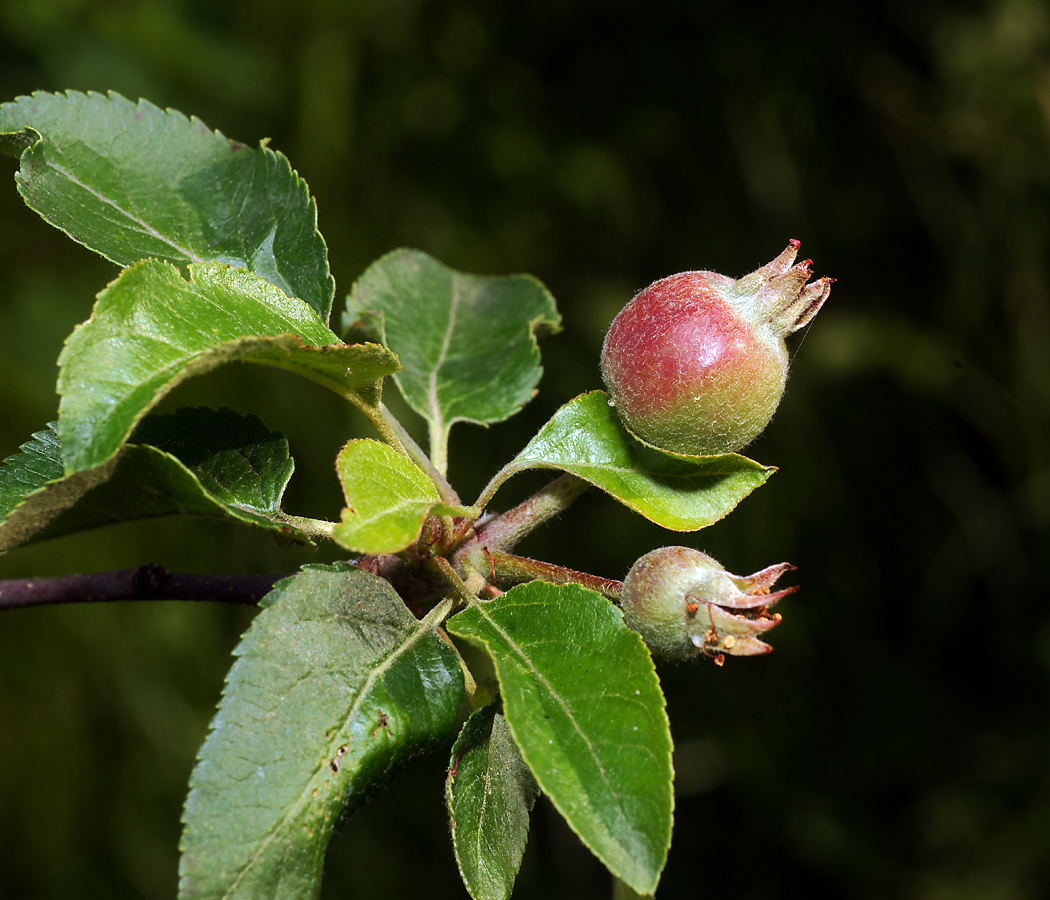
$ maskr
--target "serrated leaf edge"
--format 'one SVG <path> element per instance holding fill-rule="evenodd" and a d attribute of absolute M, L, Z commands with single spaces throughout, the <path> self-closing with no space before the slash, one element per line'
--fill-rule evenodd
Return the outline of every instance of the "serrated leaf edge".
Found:
<path fill-rule="evenodd" d="M 210 136 L 217 141 L 225 141 L 230 150 L 245 149 L 251 146 L 229 138 L 220 130 L 211 128 L 195 115 L 188 116 L 179 110 L 169 107 L 160 107 L 144 98 L 134 101 L 113 90 L 103 92 L 70 90 L 58 92 L 36 91 L 28 95 L 21 95 L 0 105 L 0 110 L 40 98 L 65 98 L 71 101 L 84 100 L 92 102 L 123 103 L 137 110 L 142 109 L 154 114 L 159 114 L 183 123 L 191 129 Z M 329 266 L 327 243 L 318 228 L 317 204 L 306 182 L 283 153 L 271 149 L 266 139 L 259 142 L 258 151 L 266 158 L 292 175 L 294 188 L 306 202 L 314 234 L 322 247 L 326 276 L 324 280 L 326 301 L 324 310 L 314 310 L 326 325 L 330 319 L 335 295 L 336 285 Z M 189 263 L 221 262 L 221 260 L 201 256 L 172 242 L 129 211 L 120 209 L 121 214 L 134 221 L 155 238 L 167 244 L 184 256 Z M 37 137 L 22 148 L 19 156 L 49 138 L 32 125 L 26 124 L 22 133 L 34 132 Z M 104 202 L 114 206 L 110 200 L 87 187 L 72 177 L 71 173 L 62 173 Z M 41 214 L 42 218 L 76 242 L 81 243 L 66 229 Z M 89 248 L 100 256 L 122 267 L 129 265 L 113 259 L 102 252 Z M 21 188 L 20 173 L 16 173 L 16 180 Z M 16 135 L 20 132 L 2 132 L 6 135 Z M 278 285 L 273 286 L 285 293 Z"/>
<path fill-rule="evenodd" d="M 335 730 L 337 734 L 345 730 L 377 681 L 382 676 L 404 655 L 423 639 L 436 631 L 453 604 L 450 597 L 438 604 L 420 621 L 407 640 L 395 648 L 377 665 L 371 669 L 341 725 Z M 322 761 L 306 780 L 306 784 L 298 799 L 289 806 L 284 817 L 262 841 L 258 849 L 241 868 L 222 896 L 223 900 L 227 900 L 269 846 L 302 809 L 311 796 L 310 784 L 328 763 Z M 281 586 L 293 580 L 294 575 L 275 583 L 271 595 Z M 326 570 L 333 567 L 321 565 L 307 565 L 302 568 Z M 223 698 L 230 683 L 231 668 L 224 683 Z M 334 751 L 339 745 L 334 738 L 329 747 Z M 196 758 L 197 762 L 203 762 L 200 751 Z M 183 824 L 186 824 L 184 807 Z"/>
<path fill-rule="evenodd" d="M 591 742 L 584 733 L 558 693 L 554 691 L 548 680 L 530 663 L 528 668 L 558 701 L 567 717 L 572 723 L 577 733 L 584 742 L 591 754 L 597 768 L 605 781 L 610 793 L 615 796 L 615 792 L 608 783 L 608 778 L 595 753 Z M 507 643 L 520 659 L 529 661 L 522 649 L 500 625 L 487 613 L 484 602 L 475 602 L 470 608 L 476 610 Z M 603 863 L 613 874 L 643 893 L 651 893 L 655 890 L 659 880 L 659 871 L 655 884 L 638 884 L 634 882 L 623 873 L 615 870 L 603 859 Z M 535 769 L 528 757 L 527 752 L 522 746 L 517 729 L 511 719 L 507 717 L 507 724 L 523 758 L 535 775 Z M 501 660 L 497 655 L 492 653 L 489 643 L 482 638 L 473 636 L 468 639 L 482 643 L 493 662 L 498 678 L 501 674 Z M 577 835 L 597 856 L 598 854 L 576 830 L 557 799 L 548 795 L 567 823 Z M 586 590 L 598 597 L 602 596 L 578 585 L 549 585 L 556 589 L 569 588 Z M 647 650 L 645 654 L 649 662 L 650 672 L 657 678 L 655 666 Z M 669 784 L 671 802 L 672 822 L 673 824 L 674 797 L 673 790 Z M 661 708 L 664 721 L 669 726 L 665 703 Z M 636 635 L 639 644 L 644 645 L 640 636 Z M 673 761 L 669 758 L 673 776 Z M 537 774 L 537 782 L 542 786 L 542 782 Z M 670 845 L 669 834 L 665 845 Z M 624 625 L 625 631 L 631 633 Z"/>

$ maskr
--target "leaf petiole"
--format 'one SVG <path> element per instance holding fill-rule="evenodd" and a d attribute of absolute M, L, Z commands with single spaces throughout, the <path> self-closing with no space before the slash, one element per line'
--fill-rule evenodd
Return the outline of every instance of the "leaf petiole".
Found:
<path fill-rule="evenodd" d="M 433 562 L 448 582 L 461 601 L 470 606 L 476 603 L 476 595 L 483 585 L 484 581 L 480 578 L 470 578 L 471 585 L 464 581 L 449 561 L 443 557 L 434 557 Z M 477 581 L 476 590 L 471 590 L 471 586 Z"/>
<path fill-rule="evenodd" d="M 614 876 L 612 900 L 653 900 L 654 895 L 650 894 L 640 894 L 624 882 Z"/>
<path fill-rule="evenodd" d="M 333 540 L 333 531 L 338 524 L 330 521 L 290 515 L 282 513 L 270 515 L 271 519 L 280 524 L 286 524 L 311 537 Z"/>
<path fill-rule="evenodd" d="M 382 422 L 382 427 L 373 421 L 382 436 L 397 449 L 403 452 L 427 474 L 437 489 L 442 501 L 450 505 L 461 505 L 460 498 L 447 479 L 431 460 L 384 403 L 379 402 L 376 409 Z"/>
<path fill-rule="evenodd" d="M 526 535 L 540 525 L 566 509 L 585 491 L 590 487 L 589 483 L 574 475 L 567 473 L 559 476 L 535 494 L 517 506 L 489 520 L 478 532 L 478 541 L 492 550 L 509 550 Z M 482 508 L 483 504 L 480 498 L 476 508 Z"/>

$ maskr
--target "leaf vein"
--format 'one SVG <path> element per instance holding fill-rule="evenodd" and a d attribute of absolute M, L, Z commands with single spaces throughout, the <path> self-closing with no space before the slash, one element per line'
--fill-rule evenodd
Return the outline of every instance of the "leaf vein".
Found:
<path fill-rule="evenodd" d="M 433 412 L 435 433 L 440 434 L 444 429 L 443 414 L 438 393 L 438 376 L 447 359 L 458 314 L 458 310 L 461 300 L 461 294 L 458 279 L 452 278 L 452 293 L 447 323 L 437 358 L 429 375 L 427 394 Z"/>
<path fill-rule="evenodd" d="M 619 812 L 623 814 L 619 793 L 615 789 L 598 755 L 592 742 L 579 724 L 568 703 L 541 672 L 536 669 L 530 658 L 510 634 L 495 621 L 481 603 L 475 606 L 489 623 L 507 643 L 508 647 L 518 656 L 537 680 L 544 686 L 559 705 L 572 726 L 587 748 L 599 773 L 611 796 L 615 798 Z"/>
<path fill-rule="evenodd" d="M 81 181 L 70 170 L 49 160 L 48 165 L 70 181 L 103 203 L 111 207 L 130 221 L 139 226 L 143 233 L 147 234 L 166 244 L 192 262 L 202 262 L 205 260 L 188 249 L 181 246 L 152 227 L 144 220 L 122 207 L 116 202 L 104 194 Z"/>
<path fill-rule="evenodd" d="M 341 733 L 346 730 L 370 694 L 379 678 L 385 675 L 396 662 L 434 629 L 440 620 L 438 616 L 428 626 L 425 621 L 411 634 L 407 640 L 392 651 L 378 664 L 372 667 L 337 733 Z M 314 769 L 306 783 L 300 796 L 290 807 L 283 819 L 264 837 L 256 851 L 245 863 L 222 896 L 223 900 L 228 900 L 239 885 L 277 837 L 294 819 L 308 802 L 312 795 L 310 784 L 327 763 L 323 762 Z M 338 746 L 334 737 L 332 746 Z"/>

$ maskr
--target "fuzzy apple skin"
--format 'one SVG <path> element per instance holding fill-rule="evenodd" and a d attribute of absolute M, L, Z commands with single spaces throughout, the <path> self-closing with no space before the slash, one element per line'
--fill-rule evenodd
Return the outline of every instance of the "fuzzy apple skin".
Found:
<path fill-rule="evenodd" d="M 644 441 L 669 451 L 699 455 L 733 452 L 753 440 L 770 421 L 785 388 L 789 356 L 784 342 L 742 320 L 710 273 L 686 272 L 660 280 L 637 295 L 617 317 L 607 335 L 602 360 L 602 373 L 618 411 L 631 432 Z"/>
<path fill-rule="evenodd" d="M 640 634 L 653 654 L 666 659 L 681 660 L 695 657 L 702 651 L 691 642 L 688 626 L 687 595 L 701 579 L 704 569 L 718 565 L 710 557 L 686 547 L 665 547 L 652 551 L 639 559 L 632 567 L 625 579 L 621 603 L 626 625 Z"/>
<path fill-rule="evenodd" d="M 624 424 L 638 439 L 664 450 L 695 456 L 737 452 L 760 434 L 772 418 L 786 386 L 789 358 L 784 336 L 810 320 L 828 296 L 832 279 L 824 278 L 808 286 L 811 260 L 792 266 L 799 244 L 793 240 L 782 254 L 766 266 L 738 280 L 708 271 L 685 272 L 657 281 L 633 298 L 614 320 L 606 336 L 601 357 L 601 374 Z"/>
<path fill-rule="evenodd" d="M 795 589 L 791 587 L 774 593 L 770 589 L 782 574 L 794 567 L 786 563 L 774 565 L 748 576 L 738 576 L 728 572 L 715 559 L 693 548 L 673 546 L 652 550 L 637 560 L 624 580 L 621 601 L 625 625 L 639 633 L 654 655 L 667 659 L 681 661 L 704 655 L 717 657 L 721 654 L 744 656 L 768 653 L 772 648 L 758 637 L 780 622 L 780 616 L 769 613 L 769 608 Z"/>

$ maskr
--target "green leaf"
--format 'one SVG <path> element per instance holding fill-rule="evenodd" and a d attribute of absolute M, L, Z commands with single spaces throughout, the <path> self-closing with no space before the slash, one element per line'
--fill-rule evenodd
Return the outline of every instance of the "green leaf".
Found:
<path fill-rule="evenodd" d="M 271 516 L 280 514 L 281 498 L 294 470 L 294 463 L 289 454 L 287 439 L 279 431 L 270 431 L 255 415 L 241 415 L 229 409 L 182 408 L 168 415 L 150 415 L 143 419 L 131 437 L 132 443 L 149 445 L 175 457 L 193 472 L 210 495 L 232 509 L 241 509 Z"/>
<path fill-rule="evenodd" d="M 382 378 L 398 370 L 397 358 L 384 348 L 373 344 L 343 345 L 310 307 L 250 273 L 220 265 L 190 265 L 188 281 L 174 265 L 150 259 L 129 267 L 100 294 L 90 319 L 73 332 L 60 355 L 58 387 L 61 398 L 59 425 L 67 474 L 100 465 L 118 450 L 142 416 L 168 392 L 189 377 L 233 361 L 262 363 L 296 372 L 360 404 L 377 405 Z"/>
<path fill-rule="evenodd" d="M 16 158 L 20 157 L 23 151 L 40 140 L 40 133 L 28 127 L 20 131 L 8 133 L 0 132 L 0 152 Z M 4 107 L 0 106 L 0 116 Z"/>
<path fill-rule="evenodd" d="M 354 552 L 372 554 L 396 553 L 414 543 L 421 533 L 427 515 L 476 516 L 474 508 L 448 505 L 441 502 L 436 486 L 420 468 L 386 444 L 367 439 L 356 439 L 348 442 L 337 456 L 336 467 L 348 507 L 342 511 L 342 523 L 335 528 L 332 536 L 337 543 Z"/>
<path fill-rule="evenodd" d="M 66 476 L 62 473 L 61 442 L 54 423 L 21 447 L 21 452 L 6 459 L 0 469 L 0 553 L 22 545 L 96 527 L 143 518 L 182 514 L 236 520 L 309 541 L 308 537 L 280 509 L 281 496 L 294 468 L 284 436 L 270 431 L 254 416 L 243 417 L 229 410 L 185 409 L 163 416 L 147 416 L 136 431 L 134 441 L 102 466 Z"/>
<path fill-rule="evenodd" d="M 18 453 L 6 458 L 0 466 L 0 519 L 4 519 L 29 496 L 41 489 L 44 485 L 62 478 L 61 443 L 57 433 L 57 423 L 48 423 L 47 430 L 34 433 L 29 441 L 21 445 Z"/>
<path fill-rule="evenodd" d="M 775 470 L 738 454 L 699 457 L 661 452 L 640 443 L 629 434 L 602 390 L 580 395 L 560 408 L 523 450 L 497 475 L 483 493 L 476 506 L 482 509 L 501 484 L 512 475 L 529 468 L 550 468 L 572 473 L 598 487 L 648 519 L 668 529 L 678 531 L 694 531 L 714 523 L 729 513 L 742 499 L 766 481 Z"/>
<path fill-rule="evenodd" d="M 446 783 L 446 796 L 457 863 L 465 885 L 473 900 L 507 900 L 511 895 L 527 842 L 530 812 L 539 793 L 538 786 L 514 742 L 504 716 L 496 711 L 495 703 L 472 714 L 464 726 L 452 751 L 449 774 Z"/>
<path fill-rule="evenodd" d="M 485 277 L 457 272 L 424 253 L 401 248 L 374 262 L 354 285 L 343 320 L 344 328 L 355 324 L 395 352 L 406 366 L 395 380 L 409 405 L 426 419 L 430 426 L 431 454 L 439 470 L 444 471 L 448 430 L 457 420 L 485 424 L 504 420 L 519 411 L 533 396 L 542 372 L 536 336 L 559 329 L 560 321 L 552 295 L 533 276 Z"/>
<path fill-rule="evenodd" d="M 180 265 L 195 262 L 221 262 L 248 269 L 290 296 L 300 297 L 325 321 L 329 318 L 335 285 L 328 268 L 327 250 L 316 224 L 316 208 L 306 185 L 291 168 L 287 158 L 262 146 L 256 149 L 231 141 L 194 118 L 141 101 L 135 104 L 117 94 L 71 93 L 61 94 L 35 93 L 0 106 L 0 149 L 22 153 L 17 187 L 28 206 L 76 241 L 122 266 L 150 256 Z"/>
<path fill-rule="evenodd" d="M 642 894 L 635 891 L 629 886 L 619 879 L 615 879 L 613 889 L 613 900 L 654 900 L 653 894 Z"/>
<path fill-rule="evenodd" d="M 307 900 L 318 896 L 325 849 L 342 810 L 353 808 L 402 762 L 451 738 L 463 692 L 463 677 L 456 652 L 435 631 L 445 604 L 423 622 L 416 621 L 387 582 L 344 563 L 333 566 L 308 566 L 292 578 L 279 582 L 240 643 L 219 708 L 191 779 L 183 820 L 179 897 L 266 900 Z"/>
<path fill-rule="evenodd" d="M 575 585 L 556 586 L 536 581 L 518 586 L 497 599 L 476 605 L 448 620 L 450 633 L 486 649 L 495 664 L 507 722 L 518 747 L 541 787 L 582 840 L 614 874 L 644 894 L 655 891 L 670 842 L 673 810 L 671 740 L 662 694 L 652 660 L 639 635 L 623 626 L 621 612 L 595 593 Z"/>

